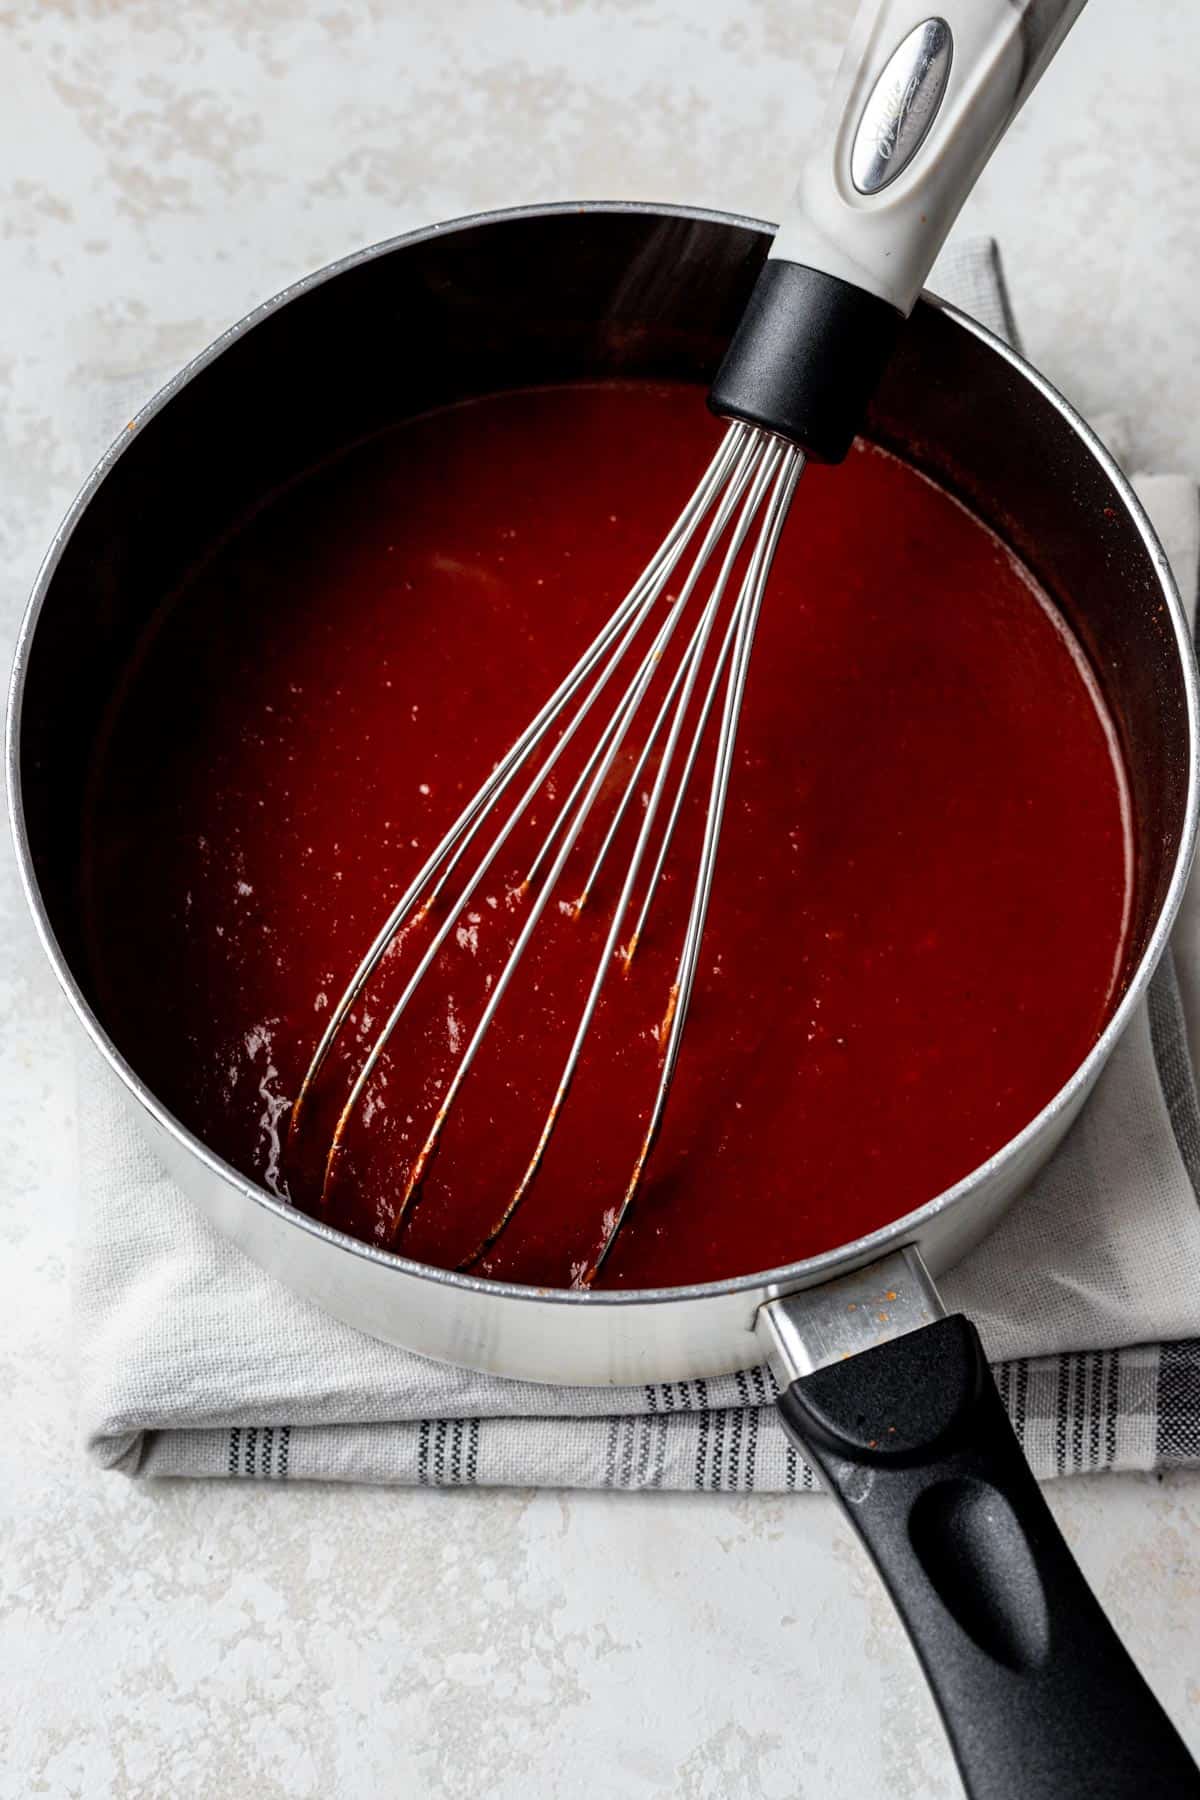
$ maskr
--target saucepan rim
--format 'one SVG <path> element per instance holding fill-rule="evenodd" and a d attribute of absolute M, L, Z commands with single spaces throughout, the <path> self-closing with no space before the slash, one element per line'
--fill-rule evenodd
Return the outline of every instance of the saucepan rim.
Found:
<path fill-rule="evenodd" d="M 790 1264 L 712 1282 L 658 1288 L 578 1290 L 493 1281 L 417 1262 L 342 1233 L 265 1191 L 218 1156 L 166 1108 L 108 1035 L 89 1002 L 54 932 L 34 868 L 22 801 L 21 714 L 30 656 L 41 613 L 68 541 L 110 472 L 146 423 L 164 409 L 197 375 L 259 323 L 309 291 L 347 272 L 414 245 L 455 232 L 526 219 L 617 214 L 706 222 L 772 236 L 776 227 L 752 217 L 674 204 L 593 201 L 555 203 L 486 211 L 421 228 L 358 250 L 306 276 L 250 311 L 184 367 L 139 410 L 87 477 L 60 524 L 42 562 L 18 634 L 9 692 L 6 757 L 10 818 L 23 890 L 45 953 L 74 1012 L 101 1057 L 156 1125 L 228 1187 L 297 1228 L 354 1257 L 460 1292 L 589 1308 L 668 1304 L 765 1290 L 780 1293 L 810 1286 L 916 1238 L 931 1221 L 1020 1158 L 1027 1146 L 1064 1114 L 1095 1075 L 1128 1025 L 1165 948 L 1183 894 L 1195 847 L 1200 787 L 1200 702 L 1191 634 L 1164 550 L 1131 484 L 1087 423 L 1051 384 L 1014 349 L 962 311 L 931 293 L 922 298 L 1002 360 L 1058 413 L 1101 469 L 1135 527 L 1152 559 L 1169 616 L 1182 677 L 1188 725 L 1188 783 L 1183 827 L 1171 879 L 1143 954 L 1113 1015 L 1067 1082 L 1023 1129 L 951 1187 L 869 1234 Z"/>

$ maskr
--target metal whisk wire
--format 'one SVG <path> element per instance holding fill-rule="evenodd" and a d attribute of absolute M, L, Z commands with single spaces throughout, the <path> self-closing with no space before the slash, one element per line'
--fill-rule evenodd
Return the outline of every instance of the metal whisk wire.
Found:
<path fill-rule="evenodd" d="M 355 971 L 329 1019 L 313 1055 L 292 1112 L 292 1130 L 296 1132 L 314 1084 L 353 1005 L 430 882 L 498 794 L 525 763 L 634 612 L 658 596 L 679 559 L 691 530 L 725 479 L 747 431 L 743 426 L 730 427 L 691 499 L 637 582 L 571 671 L 469 801 L 394 906 Z M 440 880 L 410 924 L 426 912 L 444 882 Z M 456 855 L 443 872 L 443 881 L 458 859 Z M 579 724 L 587 714 L 584 707 L 576 717 Z M 639 611 L 630 635 L 643 614 Z"/>
<path fill-rule="evenodd" d="M 709 521 L 682 584 L 556 814 L 523 880 L 522 892 L 537 886 L 526 917 L 438 1107 L 432 1126 L 409 1169 L 392 1225 L 391 1242 L 399 1236 L 460 1090 L 633 724 L 659 664 L 721 540 L 729 533 L 719 567 L 620 796 L 573 912 L 585 906 L 665 726 L 666 734 L 655 777 L 580 1020 L 530 1161 L 499 1218 L 460 1267 L 474 1266 L 511 1221 L 537 1173 L 572 1084 L 607 974 L 615 960 L 630 964 L 647 921 L 722 679 L 725 689 L 697 875 L 676 975 L 659 1035 L 663 1048 L 660 1077 L 636 1165 L 620 1201 L 605 1218 L 602 1246 L 581 1280 L 593 1280 L 624 1224 L 664 1114 L 678 1058 L 707 913 L 750 654 L 770 564 L 805 457 L 797 448 L 751 426 L 732 423 L 693 494 L 641 575 L 565 679 L 467 804 L 395 905 L 335 1006 L 311 1061 L 292 1113 L 291 1134 L 298 1134 L 314 1085 L 356 1002 L 388 950 L 431 913 L 483 825 L 582 689 L 587 690 L 483 853 L 466 876 L 364 1058 L 338 1119 L 325 1161 L 322 1198 L 328 1197 L 348 1131 L 389 1040 L 479 885 L 621 665 L 700 527 Z M 759 529 L 716 652 L 633 930 L 621 952 L 621 933 L 648 849 L 729 579 L 760 512 Z"/>
<path fill-rule="evenodd" d="M 806 462 L 798 447 L 783 444 L 759 537 L 744 579 L 737 606 L 733 661 L 726 688 L 697 881 L 667 1021 L 667 1039 L 659 1083 L 642 1147 L 619 1208 L 609 1223 L 601 1248 L 584 1281 L 590 1285 L 606 1260 L 627 1217 L 647 1161 L 660 1128 L 677 1062 L 690 1002 L 710 897 L 751 651 L 772 561 L 794 491 Z M 699 745 L 717 678 L 715 674 L 704 714 L 693 741 L 668 828 L 672 830 Z M 665 855 L 666 838 L 652 881 L 657 881 Z M 652 885 L 638 923 L 639 932 L 648 908 Z"/>

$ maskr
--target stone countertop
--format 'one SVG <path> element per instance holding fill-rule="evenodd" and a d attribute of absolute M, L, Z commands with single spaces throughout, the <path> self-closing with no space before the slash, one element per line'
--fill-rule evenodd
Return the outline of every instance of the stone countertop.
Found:
<path fill-rule="evenodd" d="M 69 1027 L 26 920 L 6 839 L 0 854 L 0 1359 L 7 1402 L 0 1446 L 0 1795 L 402 1795 L 792 1797 L 812 1800 L 882 1784 L 898 1800 L 959 1792 L 931 1705 L 882 1592 L 830 1506 L 820 1498 L 405 1491 L 186 1483 L 139 1487 L 86 1466 L 74 1436 L 65 1271 L 76 1170 Z M 694 202 L 776 216 L 851 10 L 847 0 L 352 0 L 49 0 L 0 8 L 0 265 L 6 317 L 0 352 L 0 609 L 9 643 L 40 556 L 71 494 L 100 448 L 94 421 L 107 402 L 189 357 L 254 302 L 346 250 L 433 219 L 515 201 L 611 196 Z M 1139 464 L 1200 471 L 1200 200 L 1200 118 L 1194 104 L 1200 13 L 1191 0 L 1095 0 L 968 208 L 963 227 L 1001 237 L 1030 354 L 1086 411 L 1125 410 Z M 1051 1488 L 1053 1508 L 1120 1629 L 1199 1754 L 1200 1476 L 1079 1480 Z"/>

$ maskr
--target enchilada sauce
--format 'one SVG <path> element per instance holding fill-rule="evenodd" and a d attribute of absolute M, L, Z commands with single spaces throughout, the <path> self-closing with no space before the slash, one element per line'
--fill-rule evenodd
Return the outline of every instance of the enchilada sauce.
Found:
<path fill-rule="evenodd" d="M 584 1056 L 537 1177 L 496 1242 L 483 1248 L 527 1168 L 593 975 L 657 761 L 650 755 L 615 846 L 582 913 L 574 910 L 600 831 L 585 830 L 502 1002 L 422 1181 L 404 1205 L 407 1177 L 537 891 L 521 883 L 594 738 L 582 731 L 495 857 L 405 1014 L 349 1122 L 333 1180 L 323 1181 L 324 1151 L 353 1075 L 442 917 L 437 908 L 387 958 L 359 1000 L 291 1140 L 288 1114 L 312 1050 L 359 958 L 430 849 L 610 613 L 680 507 L 719 431 L 691 386 L 607 384 L 503 394 L 426 416 L 364 444 L 275 498 L 188 577 L 142 643 L 98 745 L 83 882 L 96 985 L 113 1035 L 169 1107 L 229 1162 L 328 1222 L 427 1262 L 551 1286 L 586 1280 L 638 1153 L 654 1088 L 707 797 L 705 752 L 633 963 L 612 962 Z M 1033 1118 L 1091 1047 L 1119 990 L 1133 868 L 1128 810 L 1116 739 L 1079 650 L 1025 570 L 969 512 L 898 460 L 860 444 L 842 468 L 805 473 L 778 555 L 755 645 L 708 926 L 672 1098 L 629 1219 L 598 1278 L 602 1285 L 666 1285 L 749 1273 L 845 1242 L 922 1203 L 967 1173 Z"/>

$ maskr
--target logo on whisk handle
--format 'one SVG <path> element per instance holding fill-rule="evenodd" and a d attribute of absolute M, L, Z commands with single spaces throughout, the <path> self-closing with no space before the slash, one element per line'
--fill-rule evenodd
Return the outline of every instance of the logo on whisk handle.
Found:
<path fill-rule="evenodd" d="M 850 167 L 854 186 L 865 195 L 877 193 L 896 179 L 909 164 L 924 141 L 944 97 L 952 60 L 953 40 L 948 24 L 942 18 L 931 18 L 914 28 L 891 55 L 866 101 L 851 150 Z"/>

